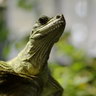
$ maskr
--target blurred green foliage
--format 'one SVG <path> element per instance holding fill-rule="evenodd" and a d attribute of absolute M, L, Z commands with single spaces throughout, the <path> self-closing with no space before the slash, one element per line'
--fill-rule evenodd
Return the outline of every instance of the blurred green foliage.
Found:
<path fill-rule="evenodd" d="M 19 0 L 17 4 L 20 8 L 22 8 L 26 10 L 32 10 L 33 5 L 32 0 Z"/>
<path fill-rule="evenodd" d="M 70 56 L 73 62 L 69 65 L 68 66 L 65 64 L 67 66 L 60 66 L 60 64 L 52 64 L 52 62 L 49 66 L 51 70 L 52 74 L 58 81 L 62 86 L 63 87 L 65 91 L 64 92 L 64 96 L 96 96 L 96 59 L 93 59 L 87 56 L 85 52 L 83 50 L 75 48 L 70 42 L 69 37 L 70 39 L 70 33 L 65 33 L 65 34 L 56 45 L 56 46 L 58 49 L 59 53 L 63 53 L 67 55 L 68 56 Z"/>
<path fill-rule="evenodd" d="M 9 49 L 8 38 L 8 33 L 9 35 L 8 29 L 6 25 L 6 21 L 5 16 L 6 8 L 4 7 L 0 7 L 0 58 L 1 60 L 5 60 L 6 56 L 8 55 L 9 51 L 10 47 Z"/>

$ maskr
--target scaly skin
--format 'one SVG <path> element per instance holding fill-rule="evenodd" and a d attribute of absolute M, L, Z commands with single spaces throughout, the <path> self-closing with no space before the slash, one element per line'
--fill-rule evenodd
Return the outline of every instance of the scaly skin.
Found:
<path fill-rule="evenodd" d="M 57 15 L 57 16 L 50 18 L 46 16 L 43 16 L 39 18 L 39 19 L 33 27 L 29 40 L 27 44 L 23 50 L 19 53 L 17 57 L 7 62 L 1 61 L 0 62 L 0 96 L 62 96 L 63 90 L 61 86 L 59 84 L 50 74 L 48 67 L 48 60 L 50 52 L 55 42 L 57 42 L 62 34 L 64 30 L 65 26 L 65 20 L 63 16 L 64 15 Z"/>

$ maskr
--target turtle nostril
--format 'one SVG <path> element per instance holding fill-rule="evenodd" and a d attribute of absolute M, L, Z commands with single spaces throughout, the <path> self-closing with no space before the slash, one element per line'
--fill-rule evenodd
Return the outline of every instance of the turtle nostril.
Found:
<path fill-rule="evenodd" d="M 56 19 L 58 19 L 62 16 L 58 15 L 57 14 Z"/>

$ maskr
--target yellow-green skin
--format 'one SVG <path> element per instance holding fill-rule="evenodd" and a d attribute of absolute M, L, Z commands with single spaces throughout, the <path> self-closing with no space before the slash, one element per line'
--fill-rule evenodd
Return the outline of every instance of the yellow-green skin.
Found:
<path fill-rule="evenodd" d="M 61 86 L 59 84 L 51 75 L 48 68 L 48 60 L 50 52 L 55 42 L 57 42 L 62 34 L 64 30 L 65 26 L 65 20 L 63 16 L 64 15 L 57 15 L 57 16 L 50 18 L 46 16 L 43 16 L 39 18 L 35 25 L 34 25 L 28 42 L 24 49 L 18 54 L 18 56 L 11 60 L 6 62 L 2 61 L 0 61 L 0 96 L 62 96 L 63 90 Z"/>

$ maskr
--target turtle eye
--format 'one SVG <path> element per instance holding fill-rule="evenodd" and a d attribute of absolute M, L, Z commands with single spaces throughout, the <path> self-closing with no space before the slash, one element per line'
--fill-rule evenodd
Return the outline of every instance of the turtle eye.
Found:
<path fill-rule="evenodd" d="M 39 18 L 39 23 L 43 25 L 47 23 L 48 21 L 48 17 L 47 16 L 43 16 Z"/>

